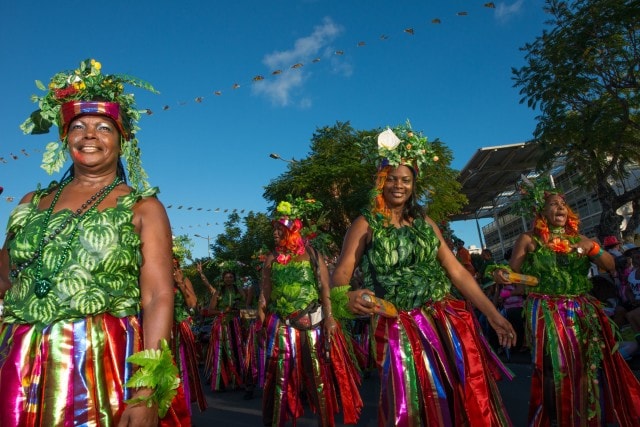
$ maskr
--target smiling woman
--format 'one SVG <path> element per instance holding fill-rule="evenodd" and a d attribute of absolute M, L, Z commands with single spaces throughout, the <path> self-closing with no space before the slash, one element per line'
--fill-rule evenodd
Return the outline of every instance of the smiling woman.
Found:
<path fill-rule="evenodd" d="M 133 79 L 101 74 L 100 62 L 86 60 L 78 70 L 56 74 L 51 80 L 47 94 L 38 100 L 39 107 L 22 126 L 26 133 L 44 132 L 55 123 L 59 127 L 61 143 L 49 144 L 43 159 L 47 171 L 56 172 L 63 166 L 68 151 L 73 163 L 59 181 L 25 195 L 9 218 L 7 239 L 0 253 L 0 296 L 4 297 L 4 318 L 0 328 L 0 388 L 11 398 L 0 401 L 0 425 L 33 425 L 44 422 L 54 425 L 125 425 L 156 426 L 161 418 L 164 425 L 191 425 L 170 347 L 174 297 L 171 252 L 172 243 L 169 223 L 164 207 L 155 197 L 157 189 L 147 188 L 132 130 L 136 128 L 137 115 L 132 95 L 123 93 L 123 84 Z M 126 185 L 127 175 L 120 160 L 121 153 L 125 156 L 134 188 Z"/>

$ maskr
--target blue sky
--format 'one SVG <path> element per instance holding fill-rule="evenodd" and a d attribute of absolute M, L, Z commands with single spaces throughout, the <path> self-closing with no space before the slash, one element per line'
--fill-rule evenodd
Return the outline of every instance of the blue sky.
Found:
<path fill-rule="evenodd" d="M 45 184 L 54 179 L 39 168 L 44 146 L 57 137 L 57 132 L 40 136 L 23 136 L 18 126 L 36 107 L 29 97 L 38 92 L 34 80 L 48 81 L 57 71 L 75 69 L 82 59 L 94 58 L 102 63 L 104 73 L 127 73 L 151 82 L 160 92 L 159 96 L 135 90 L 138 106 L 154 112 L 142 118 L 138 135 L 151 184 L 160 187 L 160 198 L 167 207 L 175 233 L 192 235 L 195 256 L 207 256 L 206 236 L 212 241 L 223 229 L 225 211 L 267 211 L 262 188 L 287 169 L 287 163 L 269 158 L 269 153 L 277 153 L 285 159 L 306 157 L 311 136 L 317 128 L 349 120 L 355 129 L 369 129 L 402 123 L 407 120 L 431 139 L 440 138 L 454 151 L 453 167 L 461 170 L 478 148 L 529 141 L 535 126 L 535 112 L 522 105 L 511 78 L 511 68 L 524 64 L 523 45 L 542 33 L 547 18 L 541 0 L 496 1 L 492 8 L 477 0 L 333 0 L 215 1 L 107 1 L 0 2 L 0 77 L 3 87 L 0 99 L 0 171 L 0 221 L 3 225 L 19 199 L 39 182 Z M 451 228 L 469 244 L 479 245 L 475 222 L 455 222 Z"/>

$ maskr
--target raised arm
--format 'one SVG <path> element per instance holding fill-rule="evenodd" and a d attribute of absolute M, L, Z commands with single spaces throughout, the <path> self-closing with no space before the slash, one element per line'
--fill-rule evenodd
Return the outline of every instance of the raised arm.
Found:
<path fill-rule="evenodd" d="M 212 297 L 212 300 L 215 296 L 216 298 L 217 291 L 210 283 L 204 273 L 203 274 L 202 264 L 203 263 L 200 262 L 196 263 L 196 268 L 199 273 L 201 278 L 203 282 L 207 287 Z"/>
<path fill-rule="evenodd" d="M 185 300 L 186 305 L 190 309 L 194 309 L 197 305 L 197 297 L 193 288 L 193 286 L 189 278 L 184 277 L 182 269 L 176 268 L 174 274 L 175 280 L 179 290 L 182 294 Z"/>

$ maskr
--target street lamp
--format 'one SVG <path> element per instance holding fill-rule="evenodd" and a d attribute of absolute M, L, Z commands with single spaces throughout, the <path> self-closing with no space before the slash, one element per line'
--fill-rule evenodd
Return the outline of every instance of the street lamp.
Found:
<path fill-rule="evenodd" d="M 284 161 L 290 163 L 297 163 L 297 160 L 293 159 L 295 158 L 290 159 L 286 159 L 282 158 L 279 154 L 275 153 L 270 153 L 269 156 L 270 158 Z"/>
<path fill-rule="evenodd" d="M 210 238 L 209 236 L 202 236 L 198 234 L 194 234 L 195 237 L 201 238 L 207 240 L 207 247 L 208 257 L 211 258 Z"/>

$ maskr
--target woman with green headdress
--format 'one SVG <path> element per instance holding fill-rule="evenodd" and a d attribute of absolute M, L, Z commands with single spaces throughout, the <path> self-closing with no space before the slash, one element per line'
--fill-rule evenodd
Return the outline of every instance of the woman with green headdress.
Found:
<path fill-rule="evenodd" d="M 205 374 L 210 384 L 212 391 L 218 391 L 233 390 L 244 386 L 244 377 L 243 373 L 244 361 L 244 346 L 239 312 L 240 308 L 245 306 L 244 296 L 238 288 L 235 270 L 238 264 L 234 262 L 225 262 L 221 265 L 222 271 L 222 285 L 217 292 L 213 294 L 207 310 L 209 316 L 213 317 L 208 347 L 205 362 Z M 207 279 L 201 271 L 201 276 L 207 285 L 211 287 Z"/>
<path fill-rule="evenodd" d="M 455 299 L 451 292 L 452 285 L 471 303 L 486 316 L 497 333 L 501 345 L 512 346 L 516 338 L 513 328 L 485 295 L 474 278 L 455 257 L 447 245 L 436 223 L 424 213 L 418 201 L 424 178 L 439 160 L 427 138 L 412 130 L 408 123 L 363 141 L 363 149 L 368 160 L 378 166 L 372 207 L 354 220 L 345 237 L 341 253 L 332 276 L 331 297 L 334 315 L 340 317 L 371 316 L 372 347 L 381 383 L 378 416 L 378 426 L 506 426 L 511 424 L 495 381 L 501 374 L 510 376 L 479 331 L 480 327 L 466 301 Z M 348 285 L 357 266 L 361 267 L 363 287 L 355 290 Z"/>
<path fill-rule="evenodd" d="M 165 209 L 155 196 L 157 189 L 147 187 L 140 161 L 135 133 L 139 112 L 135 108 L 133 95 L 124 93 L 124 83 L 153 90 L 151 86 L 132 77 L 102 74 L 100 63 L 94 60 L 82 61 L 79 69 L 54 75 L 47 88 L 37 82 L 47 95 L 34 98 L 40 107 L 21 125 L 26 134 L 46 133 L 54 123 L 59 127 L 60 141 L 48 145 L 42 166 L 50 173 L 57 172 L 69 156 L 72 164 L 61 179 L 24 196 L 9 218 L 6 241 L 0 253 L 0 293 L 4 295 L 5 318 L 0 327 L 0 426 L 71 425 L 132 426 L 189 425 L 190 421 L 170 347 L 174 300 L 171 254 L 172 243 L 169 222 Z M 131 186 L 127 185 L 127 177 L 121 157 L 125 159 Z"/>
<path fill-rule="evenodd" d="M 310 244 L 309 239 L 313 234 L 309 221 L 310 214 L 322 208 L 322 204 L 311 197 L 279 202 L 276 211 L 276 218 L 272 221 L 275 250 L 266 256 L 262 270 L 262 282 L 259 308 L 266 337 L 265 348 L 267 360 L 266 373 L 263 395 L 263 422 L 265 426 L 284 426 L 291 420 L 295 426 L 297 419 L 303 415 L 303 396 L 305 396 L 321 427 L 335 426 L 335 415 L 342 409 L 344 424 L 356 424 L 359 418 L 362 402 L 358 389 L 360 375 L 349 355 L 346 341 L 339 325 L 333 317 L 329 293 L 329 273 L 324 257 Z"/>
<path fill-rule="evenodd" d="M 640 384 L 618 350 L 613 327 L 598 300 L 590 294 L 592 283 L 587 276 L 592 262 L 603 270 L 610 271 L 615 268 L 612 256 L 595 241 L 579 233 L 579 219 L 566 202 L 563 194 L 553 187 L 551 180 L 542 178 L 533 182 L 525 179 L 518 213 L 534 216 L 532 229 L 520 235 L 514 246 L 509 266 L 499 266 L 491 272 L 496 283 L 507 284 L 513 280 L 505 273 L 522 273 L 539 278 L 536 286 L 526 286 L 524 310 L 527 343 L 532 352 L 533 368 L 528 418 L 530 426 L 599 426 L 611 423 L 622 426 L 640 426 Z"/>
<path fill-rule="evenodd" d="M 172 334 L 173 338 L 173 349 L 184 390 L 186 404 L 190 410 L 192 403 L 197 403 L 199 410 L 203 411 L 207 408 L 207 404 L 200 377 L 198 365 L 199 361 L 199 355 L 196 343 L 196 339 L 192 329 L 194 324 L 192 316 L 195 312 L 198 303 L 198 299 L 190 279 L 186 277 L 181 267 L 184 257 L 190 257 L 190 252 L 184 245 L 184 241 L 180 238 L 174 238 L 173 247 L 174 308 L 174 322 Z"/>

